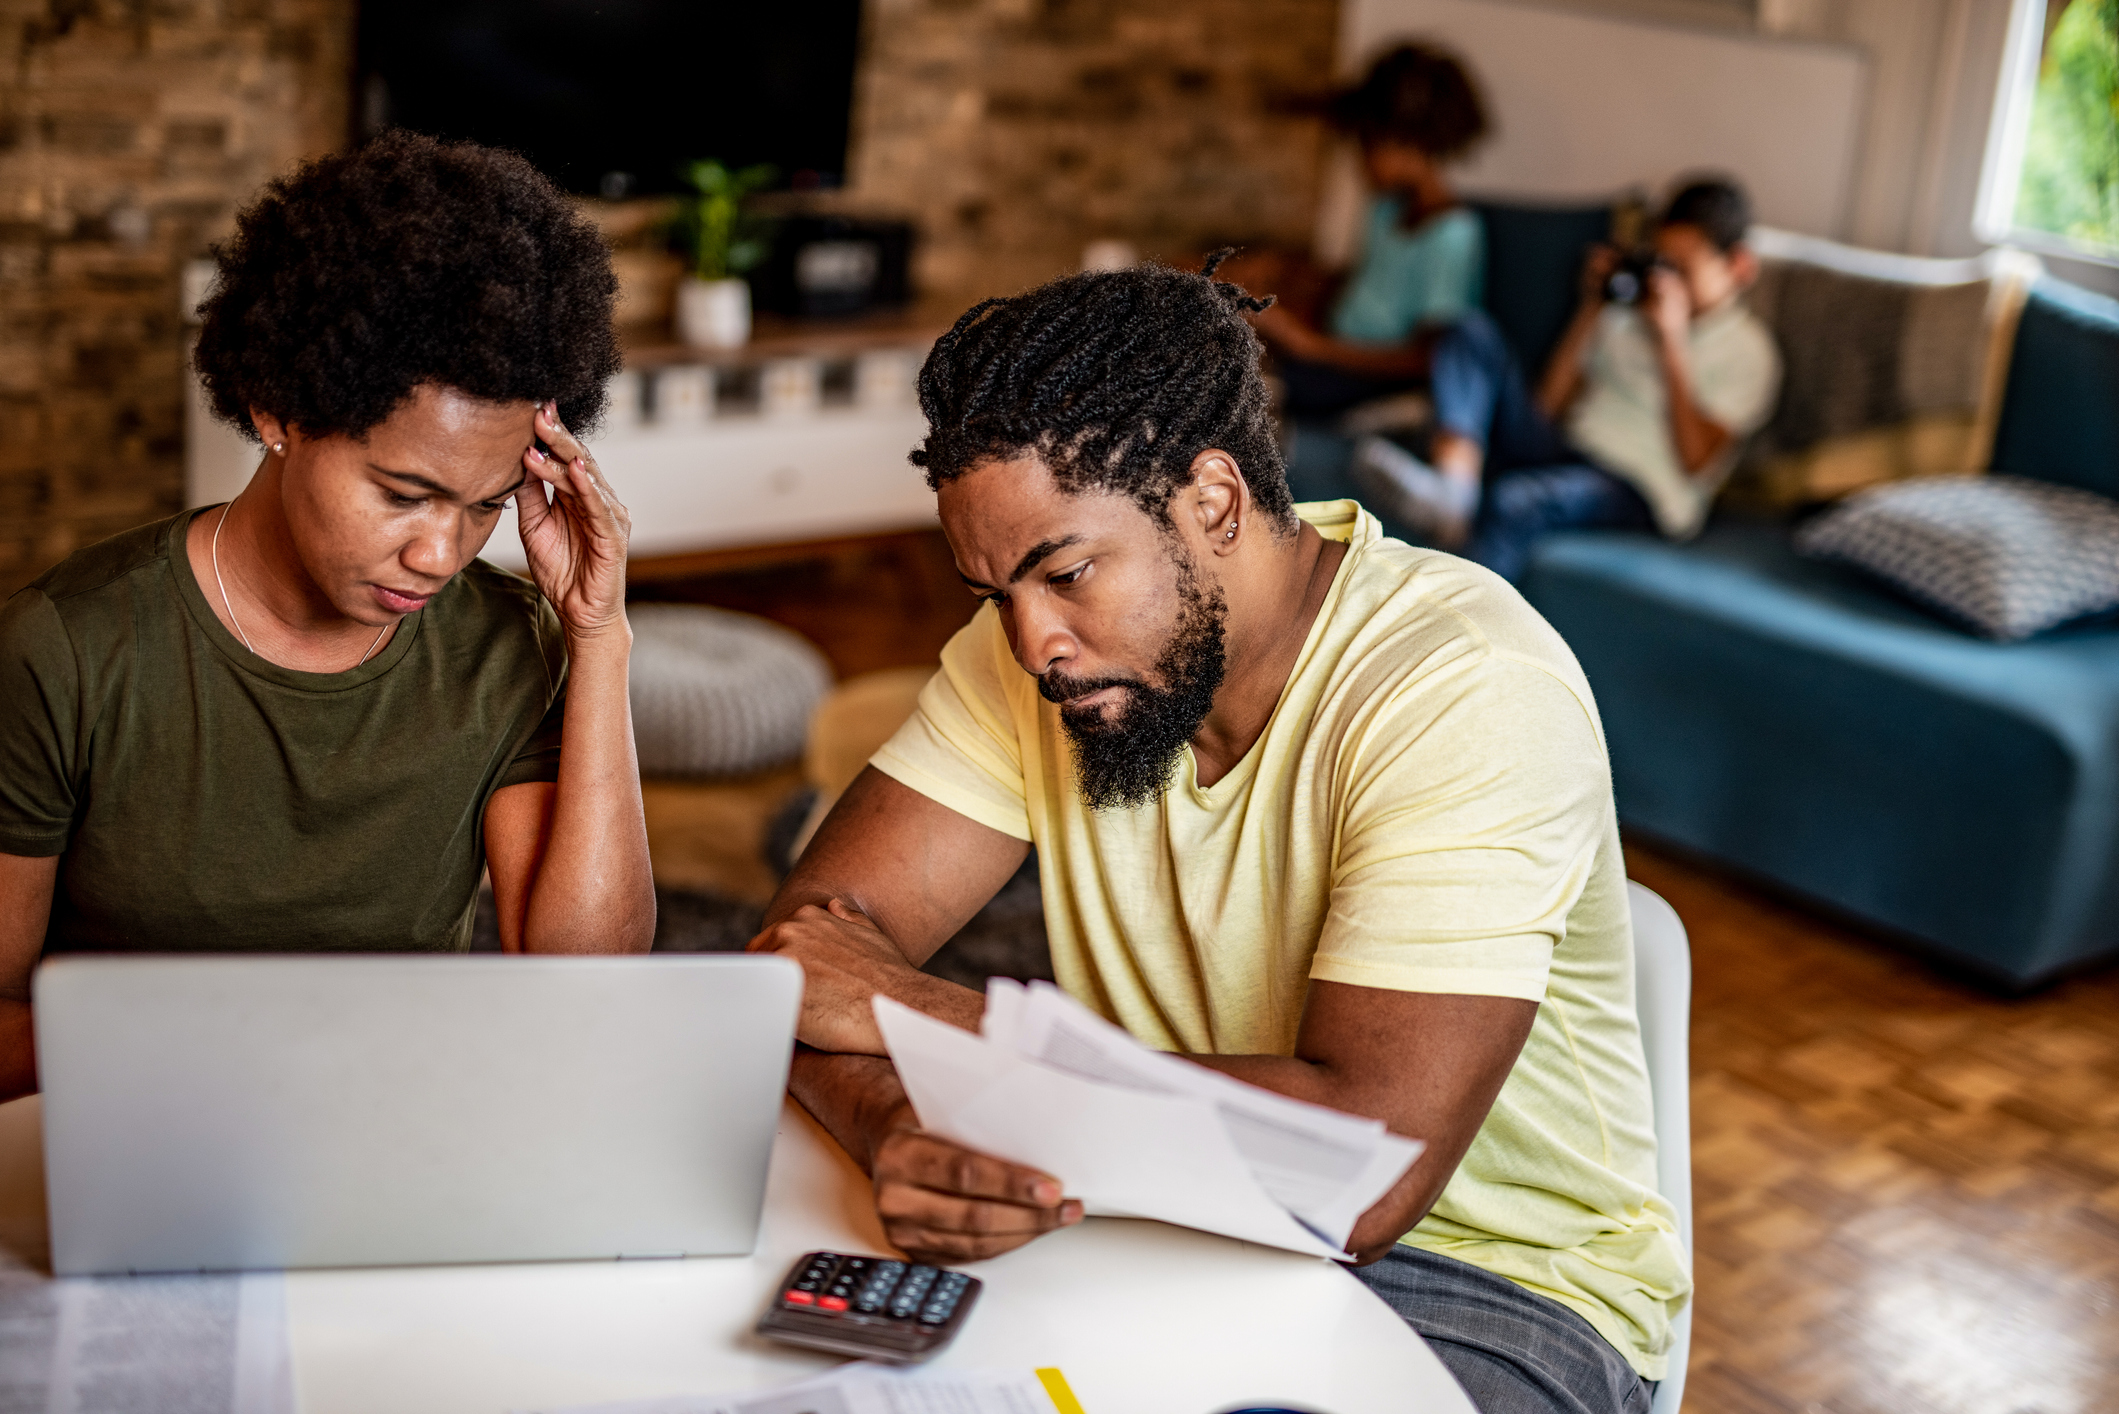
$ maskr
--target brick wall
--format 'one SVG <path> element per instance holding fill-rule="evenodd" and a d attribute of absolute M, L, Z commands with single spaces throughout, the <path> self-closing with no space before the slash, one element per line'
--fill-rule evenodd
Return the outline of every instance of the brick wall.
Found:
<path fill-rule="evenodd" d="M 181 265 L 227 233 L 234 210 L 267 178 L 344 138 L 353 0 L 0 0 L 0 465 L 0 596 L 81 545 L 180 508 L 183 487 Z M 849 203 L 914 217 L 923 229 L 919 277 L 936 298 L 962 303 L 1073 269 L 1088 240 L 1122 237 L 1151 253 L 1182 254 L 1221 240 L 1306 239 L 1320 160 L 1320 130 L 1297 110 L 1329 77 L 1338 0 L 869 0 L 866 57 L 858 83 Z"/>
<path fill-rule="evenodd" d="M 179 311 L 181 264 L 227 233 L 234 209 L 264 180 L 303 156 L 328 150 L 344 137 L 351 8 L 343 0 L 0 0 L 0 308 L 0 550 L 0 593 L 8 593 L 77 546 L 178 509 L 182 499 L 184 326 Z"/>
<path fill-rule="evenodd" d="M 869 0 L 867 50 L 857 96 L 850 200 L 912 215 L 923 230 L 918 272 L 927 291 L 958 301 L 1004 293 L 1076 267 L 1087 241 L 1124 238 L 1147 252 L 1179 256 L 1223 239 L 1308 242 L 1322 149 L 1320 125 L 1300 108 L 1330 80 L 1338 17 L 1335 0 Z"/>

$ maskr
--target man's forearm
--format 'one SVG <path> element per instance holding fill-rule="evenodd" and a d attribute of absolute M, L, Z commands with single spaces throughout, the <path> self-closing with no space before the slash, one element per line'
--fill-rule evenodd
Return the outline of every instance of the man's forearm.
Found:
<path fill-rule="evenodd" d="M 1186 1059 L 1276 1093 L 1350 1114 L 1382 1120 L 1395 1132 L 1424 1141 L 1427 1147 L 1405 1175 L 1357 1221 L 1347 1240 L 1347 1248 L 1361 1264 L 1378 1259 L 1428 1213 L 1455 1171 L 1463 1150 L 1449 1143 L 1435 1144 L 1428 1135 L 1409 1132 L 1402 1119 L 1394 1122 L 1392 1096 L 1388 1089 L 1298 1058 L 1263 1055 L 1234 1056 L 1188 1055 Z"/>
<path fill-rule="evenodd" d="M 789 1091 L 864 1171 L 873 1172 L 875 1147 L 886 1133 L 901 1125 L 908 1110 L 907 1096 L 890 1061 L 880 1057 L 834 1054 L 797 1045 L 790 1074 Z"/>
<path fill-rule="evenodd" d="M 584 939 L 594 939 L 605 952 L 645 952 L 652 944 L 654 924 L 653 888 L 627 686 L 630 634 L 621 621 L 611 632 L 570 644 L 570 662 L 559 777 L 549 836 L 531 892 L 524 929 L 525 951 L 579 951 Z"/>
<path fill-rule="evenodd" d="M 36 1092 L 39 1087 L 36 1066 L 33 1013 L 29 1002 L 14 1000 L 0 1000 L 0 1103 Z"/>
<path fill-rule="evenodd" d="M 1484 1122 L 1536 1020 L 1537 1003 L 1511 998 L 1387 993 L 1313 981 L 1297 1056 L 1192 1056 L 1196 1062 L 1292 1098 L 1379 1120 L 1398 1134 L 1424 1142 L 1424 1151 L 1397 1184 L 1362 1216 L 1349 1237 L 1349 1248 L 1362 1262 L 1377 1259 L 1426 1215 L 1443 1191 Z"/>

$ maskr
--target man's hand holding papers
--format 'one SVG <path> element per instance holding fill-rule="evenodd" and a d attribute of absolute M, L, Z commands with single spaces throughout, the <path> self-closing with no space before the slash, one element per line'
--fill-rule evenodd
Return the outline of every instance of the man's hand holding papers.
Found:
<path fill-rule="evenodd" d="M 1028 987 L 998 979 L 989 985 L 982 1036 L 977 1037 L 878 996 L 876 1019 L 923 1130 L 976 1152 L 1056 1175 L 1091 1213 L 1154 1218 L 1296 1251 L 1340 1259 L 1356 1220 L 1393 1187 L 1421 1152 L 1421 1144 L 1388 1133 L 1383 1124 L 1287 1098 L 1147 1048 L 1044 983 Z"/>
<path fill-rule="evenodd" d="M 1012 1250 L 1048 1232 L 1079 1223 L 1085 1214 L 1082 1201 L 1066 1197 L 1059 1179 L 1037 1169 L 992 1157 L 921 1129 L 910 1103 L 903 1103 L 876 1147 L 871 1163 L 878 1213 L 893 1244 L 918 1259 L 943 1264 L 987 1259 Z"/>

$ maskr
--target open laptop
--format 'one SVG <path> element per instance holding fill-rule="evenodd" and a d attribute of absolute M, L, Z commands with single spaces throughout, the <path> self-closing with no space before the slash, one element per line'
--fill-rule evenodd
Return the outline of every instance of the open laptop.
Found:
<path fill-rule="evenodd" d="M 526 957 L 312 956 L 60 957 L 42 965 L 34 984 L 53 1266 L 68 1274 L 734 1254 L 753 1249 L 802 989 L 799 966 L 774 956 Z"/>

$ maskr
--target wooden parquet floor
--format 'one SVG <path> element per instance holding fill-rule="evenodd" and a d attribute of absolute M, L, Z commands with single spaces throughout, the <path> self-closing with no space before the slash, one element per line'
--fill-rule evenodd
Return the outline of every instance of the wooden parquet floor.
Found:
<path fill-rule="evenodd" d="M 1685 1414 L 2102 1414 L 2119 1410 L 2119 968 L 2074 981 L 2028 999 L 1998 1000 L 1942 976 L 1922 962 L 1692 865 L 1634 846 L 1629 872 L 1670 900 L 1688 925 L 1694 954 L 1693 1091 L 1697 1305 Z"/>

